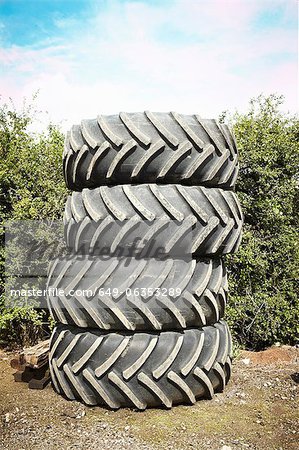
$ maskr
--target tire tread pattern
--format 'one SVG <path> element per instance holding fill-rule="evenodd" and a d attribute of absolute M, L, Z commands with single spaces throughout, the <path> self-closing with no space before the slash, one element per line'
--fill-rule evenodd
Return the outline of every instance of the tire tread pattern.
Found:
<path fill-rule="evenodd" d="M 90 405 L 101 405 L 115 409 L 128 406 L 143 410 L 148 407 L 162 406 L 168 408 L 177 403 L 193 403 L 200 398 L 211 398 L 215 392 L 222 391 L 230 376 L 231 366 L 231 337 L 226 323 L 221 321 L 212 326 L 185 330 L 180 332 L 142 333 L 125 334 L 121 333 L 104 333 L 93 331 L 83 331 L 78 328 L 59 326 L 53 332 L 50 348 L 50 363 L 52 380 L 55 390 L 69 399 L 76 399 Z"/>
<path fill-rule="evenodd" d="M 153 184 L 147 185 L 136 185 L 104 186 L 94 189 L 84 189 L 82 193 L 74 192 L 67 200 L 64 217 L 66 244 L 74 251 L 83 250 L 87 253 L 92 253 L 94 246 L 99 243 L 101 247 L 113 248 L 113 242 L 123 248 L 131 247 L 136 238 L 144 238 L 139 244 L 140 250 L 150 243 L 147 232 L 151 238 L 154 232 L 154 238 L 157 245 L 163 246 L 168 253 L 173 249 L 179 249 L 178 256 L 182 251 L 180 245 L 181 241 L 184 237 L 189 239 L 186 250 L 195 256 L 220 255 L 236 252 L 240 244 L 243 221 L 243 217 L 239 203 L 235 193 L 216 188 L 190 187 L 175 185 L 160 186 Z M 169 234 L 169 229 L 175 230 Z"/>
<path fill-rule="evenodd" d="M 228 127 L 213 120 L 203 119 L 198 115 L 181 115 L 177 113 L 154 113 L 147 111 L 143 113 L 122 113 L 112 116 L 99 116 L 93 120 L 83 120 L 80 125 L 74 125 L 67 134 L 63 156 L 64 172 L 67 187 L 73 190 L 81 190 L 86 187 L 97 187 L 103 185 L 126 183 L 178 183 L 190 185 L 199 184 L 230 189 L 234 187 L 238 172 L 238 155 L 235 140 Z"/>
<path fill-rule="evenodd" d="M 186 262 L 179 260 L 158 261 L 153 259 L 141 260 L 134 260 L 126 267 L 126 260 L 120 261 L 116 258 L 112 258 L 107 261 L 101 261 L 96 257 L 75 257 L 70 260 L 68 258 L 55 260 L 50 268 L 48 282 L 48 305 L 54 320 L 64 324 L 74 325 L 83 328 L 99 328 L 103 330 L 148 330 L 183 329 L 188 327 L 209 325 L 223 317 L 227 300 L 227 276 L 224 263 L 219 259 L 205 259 L 197 261 Z M 156 289 L 159 293 L 155 294 Z"/>

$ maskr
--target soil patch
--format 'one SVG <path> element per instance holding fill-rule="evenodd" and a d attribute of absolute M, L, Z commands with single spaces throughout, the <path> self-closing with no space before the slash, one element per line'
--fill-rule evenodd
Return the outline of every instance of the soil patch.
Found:
<path fill-rule="evenodd" d="M 0 431 L 2 443 L 1 448 L 7 450 L 74 449 L 129 450 L 163 450 L 167 449 L 184 450 L 188 449 L 209 450 L 237 450 L 241 449 L 258 450 L 297 450 L 299 438 L 298 395 L 299 349 L 283 346 L 271 348 L 263 352 L 242 352 L 234 362 L 232 378 L 224 393 L 218 394 L 211 400 L 198 401 L 194 406 L 177 406 L 170 410 L 152 409 L 139 413 L 129 409 L 122 409 L 114 412 L 100 407 L 89 408 L 77 402 L 70 402 L 55 393 L 50 385 L 42 391 L 28 389 L 26 383 L 15 383 L 12 375 L 14 371 L 9 365 L 12 354 L 0 353 L 0 376 L 1 380 L 0 401 Z"/>

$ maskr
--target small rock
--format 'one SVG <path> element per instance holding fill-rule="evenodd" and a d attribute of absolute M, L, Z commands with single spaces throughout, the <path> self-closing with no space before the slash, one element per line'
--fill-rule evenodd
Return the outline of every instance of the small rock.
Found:
<path fill-rule="evenodd" d="M 246 397 L 246 394 L 243 392 L 237 392 L 236 395 L 238 397 L 242 397 L 242 398 Z"/>
<path fill-rule="evenodd" d="M 281 343 L 280 342 L 276 342 L 274 345 L 277 347 L 280 347 L 281 345 Z"/>
<path fill-rule="evenodd" d="M 131 430 L 130 429 L 130 426 L 125 426 L 124 430 L 127 431 Z"/>
<path fill-rule="evenodd" d="M 225 445 L 221 447 L 221 450 L 231 450 L 233 449 L 229 446 Z"/>
<path fill-rule="evenodd" d="M 241 360 L 242 363 L 246 365 L 249 365 L 251 361 L 250 358 L 245 358 Z"/>
<path fill-rule="evenodd" d="M 9 423 L 10 422 L 10 418 L 11 414 L 10 413 L 6 413 L 4 416 L 4 421 L 5 423 Z"/>

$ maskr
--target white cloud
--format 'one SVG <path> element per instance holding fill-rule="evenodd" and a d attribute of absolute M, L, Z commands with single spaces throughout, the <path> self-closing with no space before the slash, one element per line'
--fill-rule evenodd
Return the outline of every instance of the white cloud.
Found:
<path fill-rule="evenodd" d="M 60 20 L 59 25 L 64 32 L 65 38 L 61 45 L 35 49 L 16 47 L 1 50 L 0 56 L 5 72 L 0 81 L 5 93 L 20 101 L 24 95 L 30 97 L 33 91 L 39 90 L 39 107 L 48 112 L 52 121 L 63 121 L 63 128 L 86 117 L 92 117 L 99 113 L 108 114 L 123 110 L 132 111 L 148 109 L 159 111 L 175 110 L 188 113 L 200 112 L 204 116 L 216 116 L 225 109 L 244 109 L 250 97 L 263 93 L 277 92 L 286 95 L 286 108 L 294 111 L 296 107 L 296 57 L 296 38 L 293 31 L 286 28 L 274 26 L 265 29 L 255 30 L 253 23 L 260 12 L 281 3 L 277 1 L 268 2 L 235 0 L 231 2 L 180 0 L 159 5 L 139 3 L 108 2 L 109 8 L 104 11 L 101 7 L 88 21 Z M 293 11 L 289 6 L 284 11 L 284 23 Z"/>

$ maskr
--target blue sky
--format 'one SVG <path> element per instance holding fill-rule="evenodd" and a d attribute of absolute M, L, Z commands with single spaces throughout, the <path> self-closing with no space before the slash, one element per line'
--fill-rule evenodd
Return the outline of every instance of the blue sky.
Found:
<path fill-rule="evenodd" d="M 157 111 L 175 110 L 187 113 L 199 113 L 204 116 L 216 116 L 224 110 L 245 109 L 251 97 L 276 92 L 285 96 L 285 109 L 295 112 L 297 104 L 297 0 L 162 0 L 142 1 L 120 0 L 70 0 L 66 1 L 54 0 L 0 0 L 0 94 L 5 101 L 10 95 L 16 104 L 21 104 L 23 97 L 29 97 L 39 89 L 37 102 L 40 109 L 48 112 L 47 119 L 61 122 L 63 127 L 100 113 L 109 114 L 122 110 L 131 111 L 149 109 Z"/>
<path fill-rule="evenodd" d="M 0 1 L 1 13 L 2 31 L 2 43 L 6 46 L 16 45 L 23 46 L 42 46 L 49 40 L 56 40 L 63 39 L 63 32 L 58 25 L 60 20 L 64 20 L 71 17 L 75 19 L 87 19 L 91 15 L 96 3 L 91 1 L 75 0 L 64 1 L 56 0 L 6 0 Z"/>

